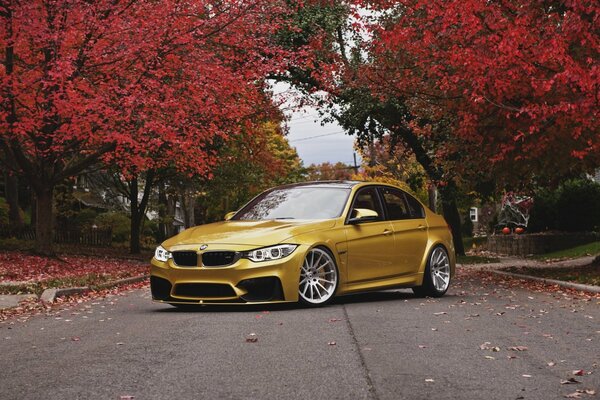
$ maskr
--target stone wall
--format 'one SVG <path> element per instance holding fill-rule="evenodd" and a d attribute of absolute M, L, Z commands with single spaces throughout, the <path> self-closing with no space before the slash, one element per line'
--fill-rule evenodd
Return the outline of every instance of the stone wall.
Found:
<path fill-rule="evenodd" d="M 541 233 L 537 234 L 527 234 L 519 235 L 513 234 L 488 236 L 487 249 L 493 253 L 509 255 L 524 256 L 532 254 L 542 254 L 578 246 L 596 241 L 600 241 L 600 233 Z"/>

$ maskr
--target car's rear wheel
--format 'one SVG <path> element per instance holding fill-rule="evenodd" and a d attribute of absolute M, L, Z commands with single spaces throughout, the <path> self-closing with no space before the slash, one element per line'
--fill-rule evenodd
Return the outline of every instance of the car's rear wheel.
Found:
<path fill-rule="evenodd" d="M 299 289 L 299 298 L 302 303 L 312 306 L 317 306 L 326 304 L 332 300 L 338 285 L 338 273 L 334 258 L 327 250 L 318 247 L 310 250 L 307 254 L 303 263 L 300 274 Z"/>
<path fill-rule="evenodd" d="M 437 246 L 431 251 L 425 271 L 422 286 L 416 287 L 413 288 L 413 292 L 418 296 L 440 297 L 445 294 L 449 287 L 450 281 L 450 260 L 447 252 L 445 248 L 441 246 Z"/>

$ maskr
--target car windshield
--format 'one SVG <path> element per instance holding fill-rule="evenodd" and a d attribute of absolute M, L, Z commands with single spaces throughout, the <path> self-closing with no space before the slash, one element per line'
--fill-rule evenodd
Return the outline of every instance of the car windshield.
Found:
<path fill-rule="evenodd" d="M 296 219 L 329 219 L 339 217 L 342 213 L 351 190 L 344 188 L 318 187 L 299 186 L 288 188 L 274 189 L 261 194 L 241 209 L 232 219 L 239 220 Z"/>

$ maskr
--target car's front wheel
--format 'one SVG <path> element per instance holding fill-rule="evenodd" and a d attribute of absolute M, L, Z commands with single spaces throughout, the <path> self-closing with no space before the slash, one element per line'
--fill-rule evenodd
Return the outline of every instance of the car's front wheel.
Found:
<path fill-rule="evenodd" d="M 338 285 L 338 273 L 335 261 L 331 254 L 326 250 L 318 247 L 310 250 L 307 254 L 301 268 L 299 286 L 299 298 L 302 303 L 312 306 L 324 305 L 332 300 Z"/>
<path fill-rule="evenodd" d="M 440 297 L 444 295 L 449 288 L 451 271 L 450 266 L 450 259 L 445 248 L 441 246 L 437 246 L 431 251 L 424 274 L 422 286 L 416 287 L 413 288 L 413 292 L 418 296 Z"/>

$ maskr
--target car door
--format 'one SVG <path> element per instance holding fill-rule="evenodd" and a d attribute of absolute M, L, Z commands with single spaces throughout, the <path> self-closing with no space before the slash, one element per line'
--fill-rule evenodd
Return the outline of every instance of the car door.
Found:
<path fill-rule="evenodd" d="M 376 186 L 369 186 L 359 190 L 355 195 L 349 215 L 353 215 L 353 210 L 358 208 L 374 210 L 379 216 L 377 220 L 355 224 L 347 223 L 345 227 L 347 242 L 347 261 L 348 283 L 353 283 L 383 278 L 395 274 L 393 255 L 394 240 L 392 224 L 385 219 L 382 203 Z"/>
<path fill-rule="evenodd" d="M 381 187 L 380 192 L 386 211 L 387 216 L 392 225 L 394 242 L 394 259 L 398 270 L 398 274 L 412 274 L 417 272 L 422 261 L 426 250 L 428 239 L 427 225 L 424 210 L 422 206 L 418 201 L 408 194 L 398 189 L 390 187 Z"/>

